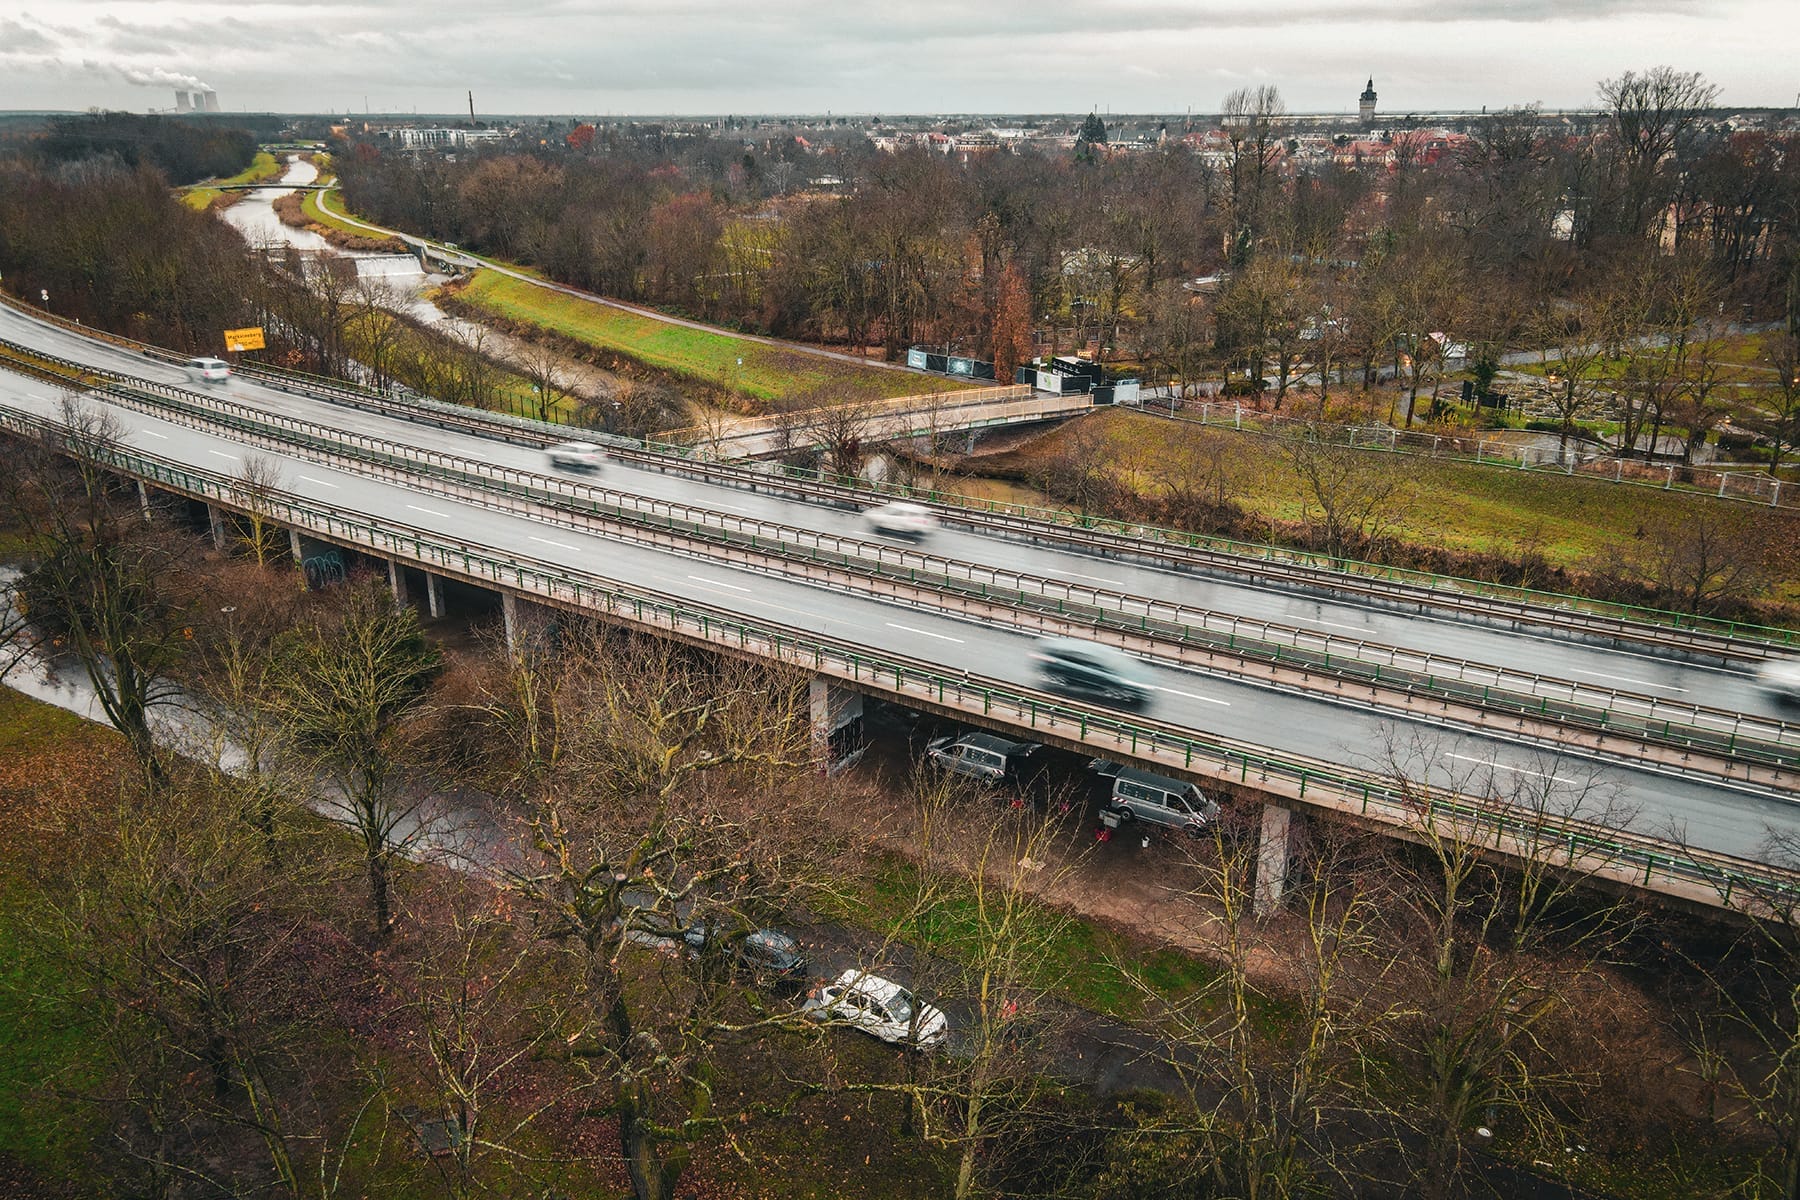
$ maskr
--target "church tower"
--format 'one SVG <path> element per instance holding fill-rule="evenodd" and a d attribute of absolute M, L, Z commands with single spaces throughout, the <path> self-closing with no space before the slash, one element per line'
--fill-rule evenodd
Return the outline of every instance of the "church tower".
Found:
<path fill-rule="evenodd" d="M 1377 97 L 1371 77 L 1359 98 L 1359 113 L 1361 122 L 1365 129 L 1372 126 L 1374 119 Z"/>

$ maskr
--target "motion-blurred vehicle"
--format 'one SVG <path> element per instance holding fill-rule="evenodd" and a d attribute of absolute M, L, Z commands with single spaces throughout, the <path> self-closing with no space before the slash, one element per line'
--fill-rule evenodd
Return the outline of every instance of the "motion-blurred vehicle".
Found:
<path fill-rule="evenodd" d="M 1777 699 L 1790 704 L 1800 704 L 1800 659 L 1779 659 L 1766 661 L 1759 669 L 1757 676 L 1758 685 Z"/>
<path fill-rule="evenodd" d="M 928 1048 L 944 1042 L 948 1031 L 948 1019 L 940 1010 L 921 1001 L 901 985 L 852 967 L 831 982 L 812 990 L 801 1009 L 810 1019 L 849 1024 L 881 1040 L 900 1045 Z"/>
<path fill-rule="evenodd" d="M 566 442 L 549 447 L 545 452 L 551 469 L 570 470 L 588 472 L 599 472 L 605 456 L 599 445 L 587 442 Z"/>
<path fill-rule="evenodd" d="M 1072 697 L 1140 709 L 1148 704 L 1152 690 L 1146 670 L 1134 658 L 1115 648 L 1074 638 L 1043 638 L 1036 642 L 1032 657 L 1041 680 L 1048 689 Z"/>
<path fill-rule="evenodd" d="M 183 365 L 184 372 L 191 382 L 211 384 L 227 382 L 231 374 L 231 369 L 228 363 L 220 359 L 208 357 L 195 357 L 187 360 Z"/>
<path fill-rule="evenodd" d="M 937 520 L 932 511 L 924 506 L 906 501 L 895 501 L 864 511 L 863 519 L 874 531 L 885 535 L 921 539 L 930 535 L 937 527 Z"/>
<path fill-rule="evenodd" d="M 972 732 L 959 736 L 944 736 L 929 742 L 926 761 L 945 772 L 989 785 L 1020 782 L 1022 768 L 1026 760 L 1042 748 L 1039 744 L 1014 741 L 988 733 Z"/>

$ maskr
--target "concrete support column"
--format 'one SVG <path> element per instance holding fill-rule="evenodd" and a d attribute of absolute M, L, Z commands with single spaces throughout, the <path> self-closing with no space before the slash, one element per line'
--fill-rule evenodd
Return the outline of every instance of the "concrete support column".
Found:
<path fill-rule="evenodd" d="M 827 677 L 819 676 L 809 680 L 809 697 L 814 755 L 827 775 L 835 774 L 855 764 L 864 754 L 863 710 L 864 698 L 862 694 Z"/>
<path fill-rule="evenodd" d="M 1291 810 L 1273 805 L 1265 805 L 1262 815 L 1254 905 L 1255 916 L 1265 917 L 1277 910 L 1282 902 L 1291 859 L 1289 839 L 1292 816 Z"/>
<path fill-rule="evenodd" d="M 291 557 L 303 592 L 308 590 L 308 582 L 304 568 L 304 554 L 301 536 L 298 530 L 290 528 L 289 533 L 289 545 Z"/>
<path fill-rule="evenodd" d="M 148 487 L 142 479 L 136 481 L 142 519 L 146 522 L 150 522 L 153 516 Z"/>
<path fill-rule="evenodd" d="M 441 619 L 444 615 L 443 585 L 441 578 L 427 571 L 426 576 L 426 592 L 428 613 L 431 619 Z"/>
<path fill-rule="evenodd" d="M 224 513 L 217 505 L 208 504 L 207 509 L 212 539 L 216 549 L 223 551 L 227 546 L 227 530 Z"/>
<path fill-rule="evenodd" d="M 519 599 L 509 592 L 502 592 L 502 610 L 504 631 L 507 649 L 511 652 L 518 651 L 523 631 L 521 625 Z"/>
<path fill-rule="evenodd" d="M 390 557 L 387 561 L 390 587 L 396 607 L 404 607 L 408 601 L 406 584 L 403 567 L 398 560 Z"/>

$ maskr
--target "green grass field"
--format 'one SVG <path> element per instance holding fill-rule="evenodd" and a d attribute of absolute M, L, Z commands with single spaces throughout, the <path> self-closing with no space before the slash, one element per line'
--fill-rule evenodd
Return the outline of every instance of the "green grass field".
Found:
<path fill-rule="evenodd" d="M 845 396 L 894 397 L 958 388 L 955 382 L 860 366 L 787 350 L 717 332 L 693 329 L 553 292 L 492 271 L 479 271 L 458 295 L 479 310 L 510 321 L 534 325 L 688 379 L 765 400 L 811 392 L 841 389 Z"/>
<path fill-rule="evenodd" d="M 9 838 L 0 851 L 0 1029 L 7 1032 L 0 1040 L 0 1148 L 49 1180 L 66 1177 L 99 1135 L 98 1111 L 57 1093 L 56 1086 L 86 1075 L 89 1032 L 82 1028 L 70 996 L 71 982 L 49 961 L 36 953 L 20 927 L 35 894 L 24 869 L 35 839 Z M 58 772 L 95 742 L 113 735 L 69 713 L 0 686 L 0 813 L 11 823 L 27 819 L 12 806 L 25 804 L 35 784 Z"/>
<path fill-rule="evenodd" d="M 1514 554 L 1534 548 L 1554 566 L 1576 567 L 1635 547 L 1661 527 L 1675 524 L 1697 504 L 1719 503 L 1709 497 L 1589 479 L 1410 457 L 1391 458 L 1408 476 L 1404 496 L 1390 507 L 1393 534 L 1404 541 L 1465 551 Z M 1170 422 L 1114 408 L 1053 431 L 1013 451 L 984 460 L 985 465 L 1035 477 L 1060 456 L 1078 453 L 1112 465 L 1114 476 L 1151 495 L 1172 470 L 1204 479 L 1216 460 L 1225 463 L 1227 497 L 1258 518 L 1279 521 L 1301 521 L 1305 507 L 1300 484 L 1275 437 Z M 1733 504 L 1732 509 L 1755 523 L 1774 598 L 1800 598 L 1800 516 L 1757 506 Z"/>
<path fill-rule="evenodd" d="M 342 200 L 336 192 L 312 191 L 303 194 L 302 211 L 308 219 L 321 225 L 353 236 L 364 237 L 379 236 L 342 218 Z M 321 175 L 322 181 L 329 177 Z"/>
<path fill-rule="evenodd" d="M 281 163 L 269 151 L 258 151 L 250 167 L 231 177 L 215 181 L 208 185 L 191 188 L 183 192 L 181 198 L 183 204 L 198 211 L 205 211 L 217 199 L 226 193 L 221 190 L 225 186 L 256 182 L 278 175 L 283 168 Z"/>

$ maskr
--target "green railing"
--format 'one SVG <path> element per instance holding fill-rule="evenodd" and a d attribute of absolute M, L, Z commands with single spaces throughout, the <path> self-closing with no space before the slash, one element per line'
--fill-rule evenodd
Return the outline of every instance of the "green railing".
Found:
<path fill-rule="evenodd" d="M 1070 512 L 1062 509 L 990 500 L 950 491 L 841 477 L 805 469 L 785 468 L 779 477 L 829 490 L 848 500 L 860 495 L 914 499 L 986 515 L 1125 540 L 1158 544 L 1235 560 L 1281 566 L 1317 574 L 1324 585 L 1348 577 L 1415 590 L 1441 604 L 1474 598 L 1513 604 L 1521 621 L 1531 619 L 1527 609 L 1550 609 L 1564 617 L 1585 613 L 1614 623 L 1673 629 L 1715 638 L 1756 642 L 1771 648 L 1800 649 L 1800 631 L 1444 575 L 1306 551 Z M 501 413 L 473 410 L 423 397 L 398 398 L 376 390 L 260 365 L 240 372 L 276 384 L 287 383 L 361 405 L 373 404 L 393 414 L 410 409 L 419 416 L 467 427 L 498 425 L 539 445 L 565 439 L 570 427 Z M 620 452 L 638 451 L 646 465 L 692 473 L 738 485 L 772 486 L 770 474 L 696 459 L 694 448 L 585 431 Z M 97 332 L 12 301 L 13 307 L 91 336 Z M 107 340 L 168 356 L 168 352 L 113 335 L 99 334 Z"/>
<path fill-rule="evenodd" d="M 488 550 L 405 525 L 337 512 L 283 492 L 261 496 L 266 515 L 317 535 L 582 611 L 598 613 L 716 645 L 731 646 L 878 690 L 1102 749 L 1292 797 L 1298 801 L 1406 828 L 1448 820 L 1503 853 L 1552 854 L 1558 864 L 1727 907 L 1768 903 L 1800 894 L 1800 872 L 1703 850 L 1673 848 L 1666 842 L 1566 816 L 1522 811 L 1494 800 L 1442 793 L 1420 785 L 1211 737 L 952 673 L 936 664 L 868 650 L 827 636 L 760 621 L 685 599 L 600 579 L 565 567 Z M 0 408 L 0 424 L 14 433 L 43 440 L 159 486 L 210 501 L 237 502 L 235 480 L 115 445 L 83 444 L 54 422 L 17 410 Z"/>
<path fill-rule="evenodd" d="M 1055 622 L 1080 619 L 1083 634 L 1111 639 L 1156 639 L 1163 656 L 1184 662 L 1191 647 L 1213 648 L 1238 658 L 1304 671 L 1317 670 L 1394 692 L 1599 730 L 1603 733 L 1782 768 L 1800 764 L 1795 752 L 1780 745 L 1790 730 L 1781 722 L 1772 723 L 1774 742 L 1754 734 L 1769 722 L 1752 721 L 1749 734 L 1728 713 L 1650 697 L 1631 697 L 1652 707 L 1649 716 L 1601 705 L 1583 704 L 1393 666 L 1393 648 L 1385 679 L 1381 664 L 1339 654 L 1334 664 L 1327 635 L 1309 635 L 1327 643 L 1324 653 L 1297 648 L 1298 630 L 1285 629 L 1297 644 L 1289 647 L 1238 632 L 1242 617 L 1218 617 L 1231 631 L 1217 634 L 1204 626 L 1215 615 L 1200 609 L 1201 626 L 1150 617 L 1159 607 L 1185 617 L 1184 605 L 1138 600 L 1144 611 L 1135 617 L 1122 610 L 1132 598 L 1084 585 L 1038 578 L 1039 593 L 999 584 L 1000 569 L 989 567 L 990 582 L 974 580 L 974 566 L 913 551 L 895 553 L 927 562 L 933 569 L 886 571 L 886 564 L 842 551 L 845 543 L 867 550 L 856 540 L 563 480 L 341 430 L 212 395 L 116 376 L 132 385 L 107 389 L 113 399 L 285 449 L 297 445 L 332 459 L 379 466 L 410 480 L 422 478 L 452 485 L 456 498 L 478 500 L 491 493 L 579 512 L 591 518 L 644 526 L 651 515 L 662 519 L 651 528 L 746 551 L 751 562 L 775 552 L 845 573 L 943 592 L 985 606 L 1000 604 L 1036 613 Z M 1713 719 L 1713 727 L 1653 716 L 1656 704 Z M 1115 600 L 1114 627 L 1107 627 L 1108 610 L 1070 599 L 1078 591 Z M 31 357 L 90 375 L 111 374 L 31 351 Z M 1065 593 L 1052 607 L 1045 593 L 1054 585 Z M 1718 777 L 1719 771 L 1683 767 L 1683 773 Z M 969 578 L 955 579 L 949 569 L 961 565 Z M 134 390 L 163 398 L 138 402 Z M 1497 668 L 1473 664 L 1481 673 L 1499 673 Z"/>

